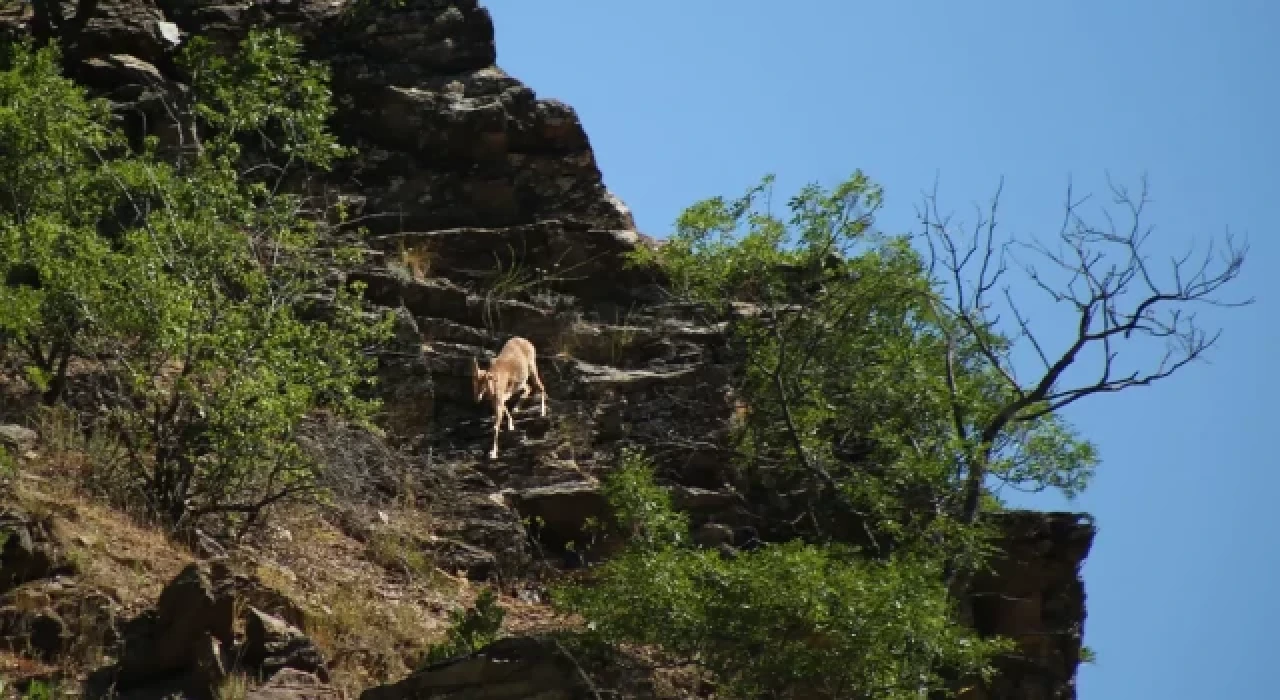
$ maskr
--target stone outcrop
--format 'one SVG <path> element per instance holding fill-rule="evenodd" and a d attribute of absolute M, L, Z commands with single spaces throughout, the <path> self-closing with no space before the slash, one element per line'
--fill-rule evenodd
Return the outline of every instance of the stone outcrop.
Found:
<path fill-rule="evenodd" d="M 1019 654 L 1000 661 L 999 672 L 989 690 L 972 692 L 965 700 L 1072 700 L 1076 697 L 1075 676 L 1080 659 L 1086 598 L 1079 570 L 1091 547 L 1096 531 L 1090 517 L 1075 513 L 1012 511 L 997 516 L 1006 537 L 1002 545 L 1003 553 L 995 558 L 992 571 L 974 580 L 968 602 L 970 622 L 981 634 L 1006 636 L 1020 643 Z"/>
<path fill-rule="evenodd" d="M 18 454 L 22 454 L 33 447 L 38 437 L 36 432 L 23 426 L 7 424 L 0 426 L 0 449 L 7 448 Z"/>
<path fill-rule="evenodd" d="M 243 606 L 244 637 L 238 640 L 235 631 L 238 611 L 237 600 L 245 601 L 252 593 L 243 577 L 235 576 L 222 562 L 188 564 L 163 590 L 154 606 L 121 625 L 116 662 L 94 672 L 85 689 L 90 696 L 160 697 L 174 693 L 193 698 L 210 698 L 228 675 L 239 671 L 270 682 L 281 673 L 294 671 L 316 678 L 319 684 L 328 680 L 326 661 L 309 638 L 291 624 L 252 605 Z M 295 686 L 299 676 L 289 675 L 271 691 L 277 694 L 303 690 Z M 327 696 L 328 689 L 307 685 L 305 695 Z"/>
<path fill-rule="evenodd" d="M 122 692 L 154 688 L 158 683 L 167 688 L 178 688 L 189 697 L 207 697 L 227 674 L 234 644 L 235 598 L 226 570 L 211 573 L 205 565 L 193 563 L 187 566 L 164 588 L 154 609 L 147 610 L 123 625 L 120 654 L 115 664 L 99 671 L 90 685 L 96 690 Z"/>
<path fill-rule="evenodd" d="M 295 627 L 280 619 L 251 606 L 247 610 L 245 640 L 240 651 L 241 662 L 247 666 L 258 669 L 263 676 L 271 677 L 286 668 L 313 674 L 322 681 L 328 681 L 328 673 L 324 658 L 308 637 Z"/>
<path fill-rule="evenodd" d="M 325 455 L 345 492 L 373 500 L 390 497 L 392 468 L 403 461 L 418 480 L 417 491 L 430 505 L 443 556 L 474 578 L 518 576 L 542 547 L 553 549 L 581 537 L 584 519 L 599 515 L 600 498 L 589 482 L 624 444 L 643 444 L 652 451 L 679 504 L 690 509 L 706 546 L 734 548 L 748 542 L 739 498 L 726 487 L 724 438 L 733 403 L 727 389 L 734 363 L 721 327 L 695 322 L 697 310 L 663 302 L 652 271 L 625 266 L 627 254 L 653 241 L 637 232 L 629 210 L 605 186 L 584 128 L 571 107 L 537 94 L 497 66 L 490 14 L 474 0 L 337 1 L 319 0 L 219 3 L 184 0 L 97 0 L 85 21 L 68 22 L 61 36 L 68 73 L 110 101 L 123 123 L 174 144 L 178 136 L 165 119 L 164 99 L 185 89 L 174 59 L 176 48 L 196 33 L 228 45 L 253 26 L 282 26 L 302 36 L 309 56 L 329 63 L 337 106 L 334 130 L 360 153 L 331 176 L 331 184 L 346 192 L 371 230 L 366 264 L 335 272 L 335 282 L 365 282 L 371 302 L 398 313 L 397 341 L 379 357 L 389 439 L 343 428 L 315 430 L 313 445 Z M 1073 698 L 1085 602 L 1078 572 L 1093 536 L 1092 527 L 1070 514 L 1003 514 L 1010 552 L 994 578 L 976 582 L 969 613 L 979 630 L 1012 634 L 1024 642 L 1023 660 L 1005 665 L 1001 679 L 981 699 Z M 133 623 L 126 637 L 147 655 L 126 651 L 121 674 L 195 669 L 215 675 L 225 659 L 231 618 L 216 583 L 199 570 L 185 570 L 147 620 Z M 573 675 L 531 640 L 505 640 L 470 658 L 427 670 L 393 687 L 368 691 L 366 700 L 460 692 L 456 697 L 518 697 L 487 669 L 522 669 L 524 685 L 548 698 L 578 696 Z M 489 359 L 513 333 L 534 341 L 550 396 L 548 417 L 516 412 L 516 430 L 502 433 L 498 460 L 486 460 L 492 414 L 471 395 L 468 373 L 472 359 Z M 29 532 L 0 568 L 0 588 L 47 572 Z M 256 692 L 263 697 L 326 697 L 307 675 L 292 674 Z M 0 11 L 0 33 L 44 32 L 29 13 Z M 534 547 L 521 520 L 535 515 L 544 523 Z M 283 632 L 272 643 L 292 644 Z"/>
<path fill-rule="evenodd" d="M 270 678 L 265 684 L 248 692 L 245 696 L 245 700 L 339 700 L 342 696 L 338 691 L 328 686 L 314 675 L 291 669 L 284 669 Z"/>
<path fill-rule="evenodd" d="M 360 700 L 426 700 L 432 698 L 472 698 L 479 700 L 506 698 L 537 698 L 541 700 L 587 700 L 593 696 L 574 661 L 565 656 L 549 641 L 527 637 L 513 637 L 500 640 L 469 656 L 433 664 L 397 683 L 371 688 L 360 695 Z"/>
<path fill-rule="evenodd" d="M 38 518 L 19 512 L 0 512 L 0 594 L 26 582 L 74 573 L 74 567 L 65 559 L 52 534 L 52 521 L 47 518 Z"/>

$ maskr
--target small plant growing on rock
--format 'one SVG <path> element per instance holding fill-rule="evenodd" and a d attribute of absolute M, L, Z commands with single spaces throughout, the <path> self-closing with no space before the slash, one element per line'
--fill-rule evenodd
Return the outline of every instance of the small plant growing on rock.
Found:
<path fill-rule="evenodd" d="M 0 479 L 9 479 L 15 477 L 18 473 L 18 465 L 17 460 L 6 446 L 0 445 Z"/>
<path fill-rule="evenodd" d="M 397 245 L 398 262 L 409 274 L 410 279 L 419 282 L 424 281 L 432 275 L 432 253 L 428 243 L 417 243 L 407 246 L 402 239 Z"/>
<path fill-rule="evenodd" d="M 456 610 L 450 613 L 451 625 L 446 634 L 446 641 L 432 646 L 428 650 L 424 658 L 424 666 L 449 659 L 470 654 L 498 639 L 505 613 L 492 589 L 486 588 L 480 592 L 473 606 L 464 610 Z"/>

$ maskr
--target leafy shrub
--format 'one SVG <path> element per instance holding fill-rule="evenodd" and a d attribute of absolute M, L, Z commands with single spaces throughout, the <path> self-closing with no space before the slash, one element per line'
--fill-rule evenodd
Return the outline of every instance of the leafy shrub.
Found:
<path fill-rule="evenodd" d="M 446 633 L 446 641 L 430 647 L 425 655 L 424 664 L 431 664 L 472 653 L 496 640 L 505 616 L 505 610 L 498 604 L 496 595 L 491 588 L 485 588 L 479 594 L 473 606 L 464 610 L 455 610 L 450 613 L 451 624 Z"/>
<path fill-rule="evenodd" d="M 1008 647 L 1004 642 L 981 639 L 952 620 L 951 609 L 936 560 L 905 555 L 871 563 L 850 547 L 789 541 L 725 559 L 717 551 L 692 548 L 671 527 L 682 519 L 662 497 L 643 458 L 632 452 L 622 467 L 606 478 L 606 491 L 620 520 L 642 533 L 667 533 L 664 538 L 643 534 L 621 555 L 598 567 L 589 584 L 564 586 L 555 591 L 554 600 L 562 609 L 584 616 L 594 639 L 612 644 L 627 642 L 653 645 L 680 662 L 695 664 L 714 674 L 732 697 L 831 697 L 918 698 L 921 690 L 944 687 L 951 674 L 988 674 L 991 655 Z"/>
<path fill-rule="evenodd" d="M 52 403 L 66 399 L 74 364 L 103 424 L 115 434 L 127 454 L 120 476 L 151 513 L 177 527 L 214 514 L 249 525 L 272 503 L 310 493 L 315 489 L 313 464 L 295 441 L 297 425 L 311 411 L 324 410 L 365 421 L 377 404 L 359 394 L 370 379 L 373 360 L 365 350 L 388 336 L 390 318 L 371 319 L 361 310 L 360 288 L 328 289 L 328 266 L 352 257 L 353 251 L 322 246 L 330 204 L 311 192 L 310 178 L 347 153 L 326 129 L 331 108 L 325 68 L 299 59 L 300 43 L 280 30 L 252 31 L 232 57 L 219 56 L 202 38 L 192 39 L 181 56 L 193 89 L 175 108 L 185 140 L 175 149 L 149 137 L 141 151 L 130 150 L 125 135 L 112 124 L 105 101 L 92 99 L 58 72 L 58 49 L 15 45 L 0 76 L 0 186 L 10 193 L 0 206 L 0 329 L 20 351 L 27 374 Z"/>

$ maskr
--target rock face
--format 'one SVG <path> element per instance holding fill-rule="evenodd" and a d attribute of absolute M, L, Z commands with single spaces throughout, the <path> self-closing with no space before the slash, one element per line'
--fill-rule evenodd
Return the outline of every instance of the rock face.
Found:
<path fill-rule="evenodd" d="M 35 431 L 18 425 L 0 425 L 0 448 L 6 447 L 20 454 L 32 448 L 38 437 Z"/>
<path fill-rule="evenodd" d="M 971 700 L 1018 698 L 1028 700 L 1072 700 L 1076 697 L 1075 675 L 1080 659 L 1085 613 L 1085 592 L 1079 569 L 1088 554 L 1097 531 L 1089 518 L 1080 514 L 1015 511 L 999 515 L 1003 529 L 1007 534 L 1002 553 L 993 563 L 993 571 L 973 581 L 969 606 L 971 622 L 980 633 L 1004 635 L 1018 641 L 1021 647 L 1018 657 L 1005 659 L 991 688 L 966 696 Z"/>
<path fill-rule="evenodd" d="M 68 73 L 112 102 L 123 123 L 173 144 L 178 135 L 166 125 L 164 96 L 183 89 L 173 58 L 177 46 L 196 33 L 227 45 L 253 26 L 283 26 L 303 36 L 309 56 L 329 62 L 338 109 L 334 129 L 360 153 L 332 177 L 332 184 L 350 195 L 372 231 L 367 264 L 335 272 L 335 282 L 364 281 L 371 301 L 398 313 L 397 342 L 379 358 L 390 443 L 410 453 L 422 499 L 431 506 L 434 533 L 450 545 L 439 554 L 475 578 L 517 576 L 539 550 L 583 537 L 583 519 L 598 515 L 601 502 L 590 482 L 622 445 L 642 444 L 658 456 L 662 476 L 675 484 L 676 502 L 690 508 L 708 546 L 729 548 L 755 540 L 735 495 L 726 488 L 724 437 L 734 405 L 727 389 L 734 362 L 721 328 L 694 321 L 698 310 L 664 303 L 652 272 L 625 267 L 626 254 L 654 240 L 639 234 L 625 205 L 605 187 L 584 129 L 571 107 L 538 95 L 496 66 L 493 24 L 477 0 L 406 0 L 402 3 L 295 0 L 236 4 L 170 0 L 97 0 L 86 17 L 65 23 L 60 32 Z M 983 699 L 1075 698 L 1074 683 L 1085 607 L 1078 572 L 1094 532 L 1074 515 L 1022 513 L 1003 516 L 1011 548 L 996 578 L 977 582 L 969 613 L 979 630 L 1010 633 L 1024 641 L 1023 662 L 1009 664 Z M 456 692 L 450 697 L 523 697 L 486 669 L 520 668 L 540 698 L 577 697 L 573 678 L 530 641 L 501 641 L 481 654 L 366 693 L 367 700 Z M 468 375 L 473 358 L 485 364 L 510 336 L 519 334 L 533 341 L 549 396 L 549 415 L 515 411 L 516 430 L 501 433 L 499 459 L 486 460 L 492 418 L 487 407 L 474 403 Z M 216 674 L 229 623 L 212 583 L 196 570 L 175 581 L 187 614 L 165 618 L 165 599 L 135 638 L 162 639 L 179 625 L 201 627 L 193 640 L 163 644 L 128 664 L 197 667 Z M 344 489 L 376 501 L 392 489 L 390 448 L 377 436 L 320 428 L 314 441 Z M 51 29 L 18 11 L 0 10 L 0 34 L 49 33 Z M 324 695 L 300 675 L 263 692 L 274 697 Z M 0 569 L 0 591 L 7 576 L 31 577 L 27 567 L 5 559 Z M 545 523 L 532 543 L 521 520 L 536 516 Z M 283 632 L 270 643 L 289 647 L 291 636 Z M 262 657 L 271 656 L 264 620 Z"/>
<path fill-rule="evenodd" d="M 5 592 L 23 583 L 74 572 L 73 567 L 63 559 L 51 535 L 51 522 L 46 519 L 40 519 L 18 512 L 0 512 L 0 594 Z"/>
<path fill-rule="evenodd" d="M 246 694 L 245 700 L 339 700 L 341 693 L 323 684 L 321 680 L 314 675 L 291 669 L 285 669 L 271 677 L 268 682 Z"/>
<path fill-rule="evenodd" d="M 249 606 L 246 627 L 246 638 L 241 652 L 242 664 L 260 669 L 264 676 L 271 676 L 284 669 L 292 669 L 313 674 L 321 681 L 328 681 L 328 672 L 323 657 L 308 638 L 298 629 L 280 619 Z"/>
<path fill-rule="evenodd" d="M 90 696 L 160 697 L 176 693 L 192 698 L 210 698 L 229 673 L 239 670 L 270 681 L 285 673 L 282 680 L 259 689 L 264 697 L 331 697 L 329 689 L 320 685 L 329 679 L 325 660 L 308 637 L 288 623 L 249 604 L 243 612 L 245 635 L 238 643 L 234 631 L 237 614 L 236 599 L 247 599 L 244 581 L 219 564 L 190 563 L 163 590 L 155 606 L 123 624 L 117 662 L 95 672 L 85 688 Z"/>
<path fill-rule="evenodd" d="M 537 698 L 541 700 L 586 700 L 591 697 L 590 688 L 584 684 L 573 662 L 561 655 L 551 643 L 534 638 L 514 637 L 500 640 L 467 657 L 434 664 L 397 683 L 370 689 L 361 694 L 360 700 L 426 700 L 430 698 L 473 698 L 477 700 L 505 698 Z"/>
<path fill-rule="evenodd" d="M 117 664 L 100 671 L 92 686 L 124 691 L 153 687 L 159 682 L 180 689 L 190 697 L 206 697 L 226 675 L 234 642 L 234 591 L 225 577 L 215 579 L 206 568 L 194 562 L 183 569 L 163 590 L 154 609 L 146 611 L 125 624 L 122 633 L 122 647 Z"/>

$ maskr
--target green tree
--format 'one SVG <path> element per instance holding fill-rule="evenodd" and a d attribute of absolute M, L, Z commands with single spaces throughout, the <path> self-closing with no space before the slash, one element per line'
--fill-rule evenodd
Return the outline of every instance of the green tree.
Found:
<path fill-rule="evenodd" d="M 732 316 L 732 334 L 744 349 L 745 371 L 737 389 L 750 409 L 740 434 L 743 461 L 752 481 L 805 474 L 870 528 L 869 538 L 964 542 L 963 552 L 984 504 L 997 505 L 986 488 L 993 479 L 1024 490 L 1058 489 L 1072 497 L 1085 488 L 1097 464 L 1096 450 L 1056 411 L 1082 398 L 1148 384 L 1167 377 L 1202 356 L 1215 341 L 1185 309 L 1194 303 L 1224 304 L 1213 295 L 1238 275 L 1246 250 L 1229 241 L 1219 270 L 1211 255 L 1194 270 L 1178 259 L 1163 284 L 1141 249 L 1148 232 L 1139 225 L 1146 193 L 1136 202 L 1115 190 L 1134 218 L 1125 233 L 1088 226 L 1072 201 L 1060 239 L 1066 254 L 1033 242 L 1019 243 L 1068 274 L 1061 289 L 1028 262 L 1024 268 L 1031 285 L 1072 308 L 1077 336 L 1057 355 L 1050 354 L 1005 288 L 1014 323 L 1003 328 L 989 298 L 1009 268 L 1010 247 L 995 237 L 993 219 L 984 219 L 969 237 L 937 213 L 936 196 L 927 199 L 922 236 L 881 234 L 873 226 L 882 202 L 882 190 L 860 171 L 831 190 L 809 185 L 788 202 L 788 220 L 771 213 L 772 177 L 732 202 L 713 197 L 684 211 L 666 244 L 636 253 L 636 263 L 660 266 L 675 297 L 704 303 L 716 316 Z M 1119 372 L 1117 359 L 1122 342 L 1143 335 L 1172 341 L 1153 369 Z M 1095 344 L 1103 353 L 1096 380 L 1069 386 L 1063 381 Z M 1019 382 L 1014 360 L 1020 339 L 1031 345 L 1045 369 Z"/>
<path fill-rule="evenodd" d="M 726 558 L 716 551 L 693 548 L 684 534 L 688 526 L 682 515 L 672 509 L 669 496 L 652 482 L 652 467 L 639 453 L 629 453 L 605 480 L 606 492 L 623 528 L 635 534 L 631 545 L 619 556 L 594 569 L 589 584 L 565 586 L 553 592 L 556 604 L 589 620 L 587 638 L 593 642 L 655 644 L 673 663 L 693 665 L 715 676 L 727 697 L 792 698 L 920 698 L 920 692 L 943 689 L 952 677 L 990 674 L 990 656 L 1009 648 L 1007 641 L 982 639 L 951 620 L 950 604 L 935 561 L 905 553 L 872 562 L 842 544 L 817 545 L 794 541 Z"/>
<path fill-rule="evenodd" d="M 311 179 L 346 153 L 325 127 L 331 108 L 325 68 L 299 59 L 299 42 L 278 30 L 252 32 L 231 57 L 218 56 L 209 43 L 196 38 L 181 56 L 192 82 L 189 96 L 174 108 L 184 140 L 173 149 L 149 137 L 141 151 L 130 151 L 125 135 L 112 125 L 107 107 L 58 74 L 58 48 L 12 47 L 0 83 L 0 263 L 7 284 L 0 290 L 0 326 L 49 403 L 68 399 L 71 365 L 80 363 L 78 390 L 89 396 L 97 414 L 125 448 L 122 479 L 153 514 L 178 527 L 217 513 L 251 524 L 267 505 L 312 491 L 314 467 L 294 438 L 299 421 L 315 410 L 328 410 L 362 421 L 377 405 L 359 395 L 373 364 L 365 349 L 388 335 L 390 319 L 369 318 L 361 309 L 359 288 L 330 289 L 325 279 L 332 264 L 351 259 L 353 251 L 321 245 L 332 206 L 312 192 Z"/>
<path fill-rule="evenodd" d="M 1195 307 L 1235 307 L 1251 304 L 1253 300 L 1226 301 L 1218 294 L 1240 275 L 1249 248 L 1228 234 L 1219 250 L 1211 243 L 1201 258 L 1192 249 L 1162 265 L 1151 261 L 1147 245 L 1153 230 L 1143 219 L 1149 200 L 1146 179 L 1136 195 L 1108 180 L 1109 192 L 1121 215 L 1103 211 L 1098 224 L 1085 217 L 1082 207 L 1089 197 L 1078 197 L 1068 185 L 1062 222 L 1049 241 L 997 237 L 998 189 L 987 212 L 967 232 L 939 209 L 936 188 L 919 209 L 923 240 L 936 293 L 932 302 L 947 349 L 947 379 L 955 432 L 962 446 L 957 463 L 965 478 L 959 517 L 968 524 L 980 517 L 983 487 L 990 475 L 1012 481 L 1029 472 L 1048 475 L 1047 483 L 1074 494 L 1083 487 L 1071 466 L 1096 462 L 1092 449 L 1073 442 L 1057 412 L 1081 399 L 1128 390 L 1162 381 L 1205 356 L 1220 337 L 1221 330 L 1210 332 L 1197 319 Z M 1028 288 L 1067 310 L 1061 326 L 1072 330 L 1056 349 L 1031 322 L 1005 276 L 1012 266 L 1024 272 Z M 981 405 L 974 406 L 955 379 L 962 362 L 978 368 L 988 379 Z M 1152 356 L 1124 362 L 1152 339 L 1164 346 Z M 1015 362 L 1019 340 L 1035 358 L 1030 364 Z M 1005 325 L 994 297 L 1003 297 Z"/>
<path fill-rule="evenodd" d="M 1073 204 L 1059 239 L 1066 253 L 1026 243 L 1065 273 L 1062 286 L 1024 262 L 1029 283 L 1072 309 L 1077 337 L 1058 355 L 1050 353 L 1006 290 L 1012 324 L 1002 327 L 990 299 L 1013 256 L 987 219 L 968 238 L 937 213 L 936 198 L 926 200 L 923 235 L 886 235 L 875 230 L 882 190 L 860 171 L 833 189 L 807 186 L 788 201 L 786 219 L 772 212 L 772 177 L 735 200 L 711 198 L 686 209 L 665 244 L 636 252 L 633 262 L 661 270 L 671 296 L 702 309 L 711 323 L 729 319 L 729 335 L 743 359 L 735 390 L 747 409 L 734 436 L 743 485 L 766 503 L 785 492 L 784 511 L 763 514 L 796 523 L 787 542 L 729 560 L 690 548 L 678 537 L 638 539 L 620 557 L 602 567 L 592 587 L 569 587 L 559 599 L 609 640 L 655 644 L 747 692 L 768 696 L 910 697 L 982 671 L 999 644 L 983 645 L 964 634 L 948 603 L 959 576 L 984 564 L 994 534 L 981 514 L 1001 506 L 990 486 L 1000 482 L 1022 489 L 1056 488 L 1072 497 L 1085 488 L 1099 461 L 1095 449 L 1057 411 L 1081 398 L 1153 383 L 1198 359 L 1215 341 L 1184 310 L 1189 304 L 1221 302 L 1213 295 L 1238 275 L 1246 251 L 1229 242 L 1219 270 L 1211 258 L 1192 270 L 1176 260 L 1168 281 L 1160 281 L 1141 250 L 1146 230 L 1105 231 L 1086 225 Z M 683 531 L 633 467 L 623 464 L 611 493 L 621 519 L 650 533 Z M 1174 341 L 1149 371 L 1115 369 L 1120 343 L 1142 335 Z M 1018 341 L 1027 341 L 1045 368 L 1029 381 L 1016 379 Z M 1068 369 L 1082 369 L 1090 346 L 1103 350 L 1095 380 L 1070 386 Z M 1142 207 L 1115 191 L 1137 220 Z M 1106 259 L 1107 247 L 1121 251 L 1120 260 Z M 856 650 L 839 647 L 848 639 L 860 639 Z M 911 609 L 897 618 L 882 611 Z"/>

